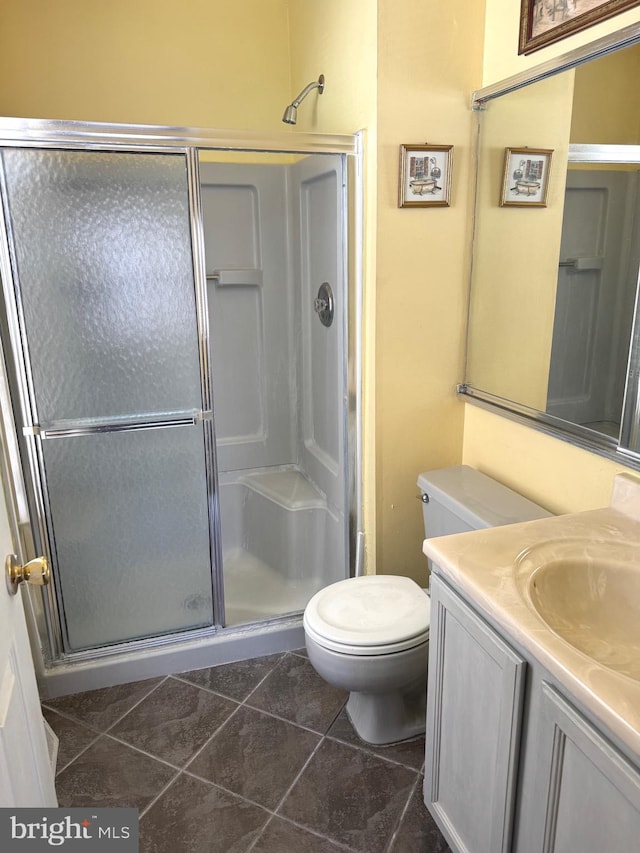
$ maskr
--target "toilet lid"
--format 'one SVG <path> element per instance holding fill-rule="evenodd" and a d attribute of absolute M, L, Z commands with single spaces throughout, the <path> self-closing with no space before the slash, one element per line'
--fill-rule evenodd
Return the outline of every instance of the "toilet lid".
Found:
<path fill-rule="evenodd" d="M 304 616 L 304 626 L 318 643 L 336 651 L 349 651 L 354 654 L 382 654 L 409 648 L 427 640 L 430 617 L 430 601 L 427 595 L 412 579 L 401 576 L 374 575 L 348 579 L 332 584 L 315 594 L 307 605 Z"/>

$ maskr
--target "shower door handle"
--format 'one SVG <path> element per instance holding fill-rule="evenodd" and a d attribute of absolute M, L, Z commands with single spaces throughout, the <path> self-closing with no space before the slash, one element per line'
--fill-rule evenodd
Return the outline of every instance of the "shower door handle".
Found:
<path fill-rule="evenodd" d="M 35 585 L 43 586 L 49 584 L 51 574 L 48 560 L 43 556 L 35 558 L 23 565 L 18 562 L 18 557 L 14 554 L 8 554 L 5 563 L 6 579 L 7 585 L 11 594 L 16 595 L 20 583 L 25 582 Z"/>
<path fill-rule="evenodd" d="M 33 436 L 45 440 L 59 438 L 68 438 L 109 433 L 162 429 L 187 426 L 195 426 L 213 418 L 213 410 L 194 410 L 194 411 L 144 419 L 134 417 L 117 421 L 92 422 L 88 424 L 84 421 L 70 422 L 64 427 L 44 427 L 39 424 L 23 427 L 23 434 L 28 437 Z"/>

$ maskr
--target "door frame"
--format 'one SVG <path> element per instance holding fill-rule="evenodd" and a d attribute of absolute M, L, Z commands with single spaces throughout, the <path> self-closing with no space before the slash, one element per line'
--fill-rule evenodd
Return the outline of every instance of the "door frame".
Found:
<path fill-rule="evenodd" d="M 43 665 L 40 650 L 29 622 L 28 596 L 19 588 L 15 596 L 11 596 L 3 579 L 0 594 L 4 596 L 2 611 L 8 617 L 8 624 L 3 626 L 4 641 L 9 641 L 8 649 L 3 643 L 3 654 L 0 660 L 0 716 L 4 717 L 0 722 L 10 743 L 3 745 L 4 766 L 0 770 L 0 807 L 18 806 L 57 807 L 53 766 L 36 684 L 36 664 Z M 5 512 L 12 544 L 12 551 L 23 565 L 26 551 L 22 534 L 25 522 L 24 486 L 18 459 L 18 453 L 12 409 L 3 403 L 8 396 L 8 380 L 5 369 L 4 348 L 0 339 L 0 398 L 3 402 L 0 415 L 0 514 Z M 10 748 L 16 745 L 22 756 L 15 767 L 16 753 Z M 3 565 L 6 554 L 0 552 Z M 50 732 L 56 743 L 57 752 L 57 737 Z M 7 755 L 4 751 L 5 746 L 9 746 Z M 10 672 L 10 681 L 4 681 Z"/>

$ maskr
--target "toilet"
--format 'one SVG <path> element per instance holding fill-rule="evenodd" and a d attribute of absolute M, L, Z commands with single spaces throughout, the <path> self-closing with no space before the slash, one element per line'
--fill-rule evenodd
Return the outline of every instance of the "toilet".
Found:
<path fill-rule="evenodd" d="M 427 592 L 411 579 L 403 576 L 377 574 L 346 579 L 325 587 L 312 597 L 305 610 L 303 622 L 309 660 L 319 675 L 332 685 L 348 691 L 347 713 L 356 732 L 363 741 L 379 745 L 399 742 L 422 734 L 425 728 L 430 600 Z M 468 466 L 462 465 L 425 472 L 419 476 L 426 538 L 548 517 L 551 513 L 489 477 Z"/>

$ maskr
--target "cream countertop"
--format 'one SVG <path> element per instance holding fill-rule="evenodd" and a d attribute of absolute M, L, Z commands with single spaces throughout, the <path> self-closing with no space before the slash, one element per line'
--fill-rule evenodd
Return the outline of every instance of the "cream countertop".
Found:
<path fill-rule="evenodd" d="M 624 744 L 640 765 L 640 682 L 610 669 L 586 656 L 551 631 L 539 615 L 525 601 L 518 588 L 515 567 L 518 556 L 526 549 L 544 543 L 547 559 L 555 541 L 565 548 L 569 539 L 576 544 L 576 548 L 620 544 L 627 560 L 631 557 L 640 572 L 640 480 L 625 474 L 615 476 L 611 505 L 606 508 L 424 540 L 423 551 L 436 565 L 435 571 L 451 581 L 482 611 L 505 629 L 506 633 L 549 671 Z"/>

